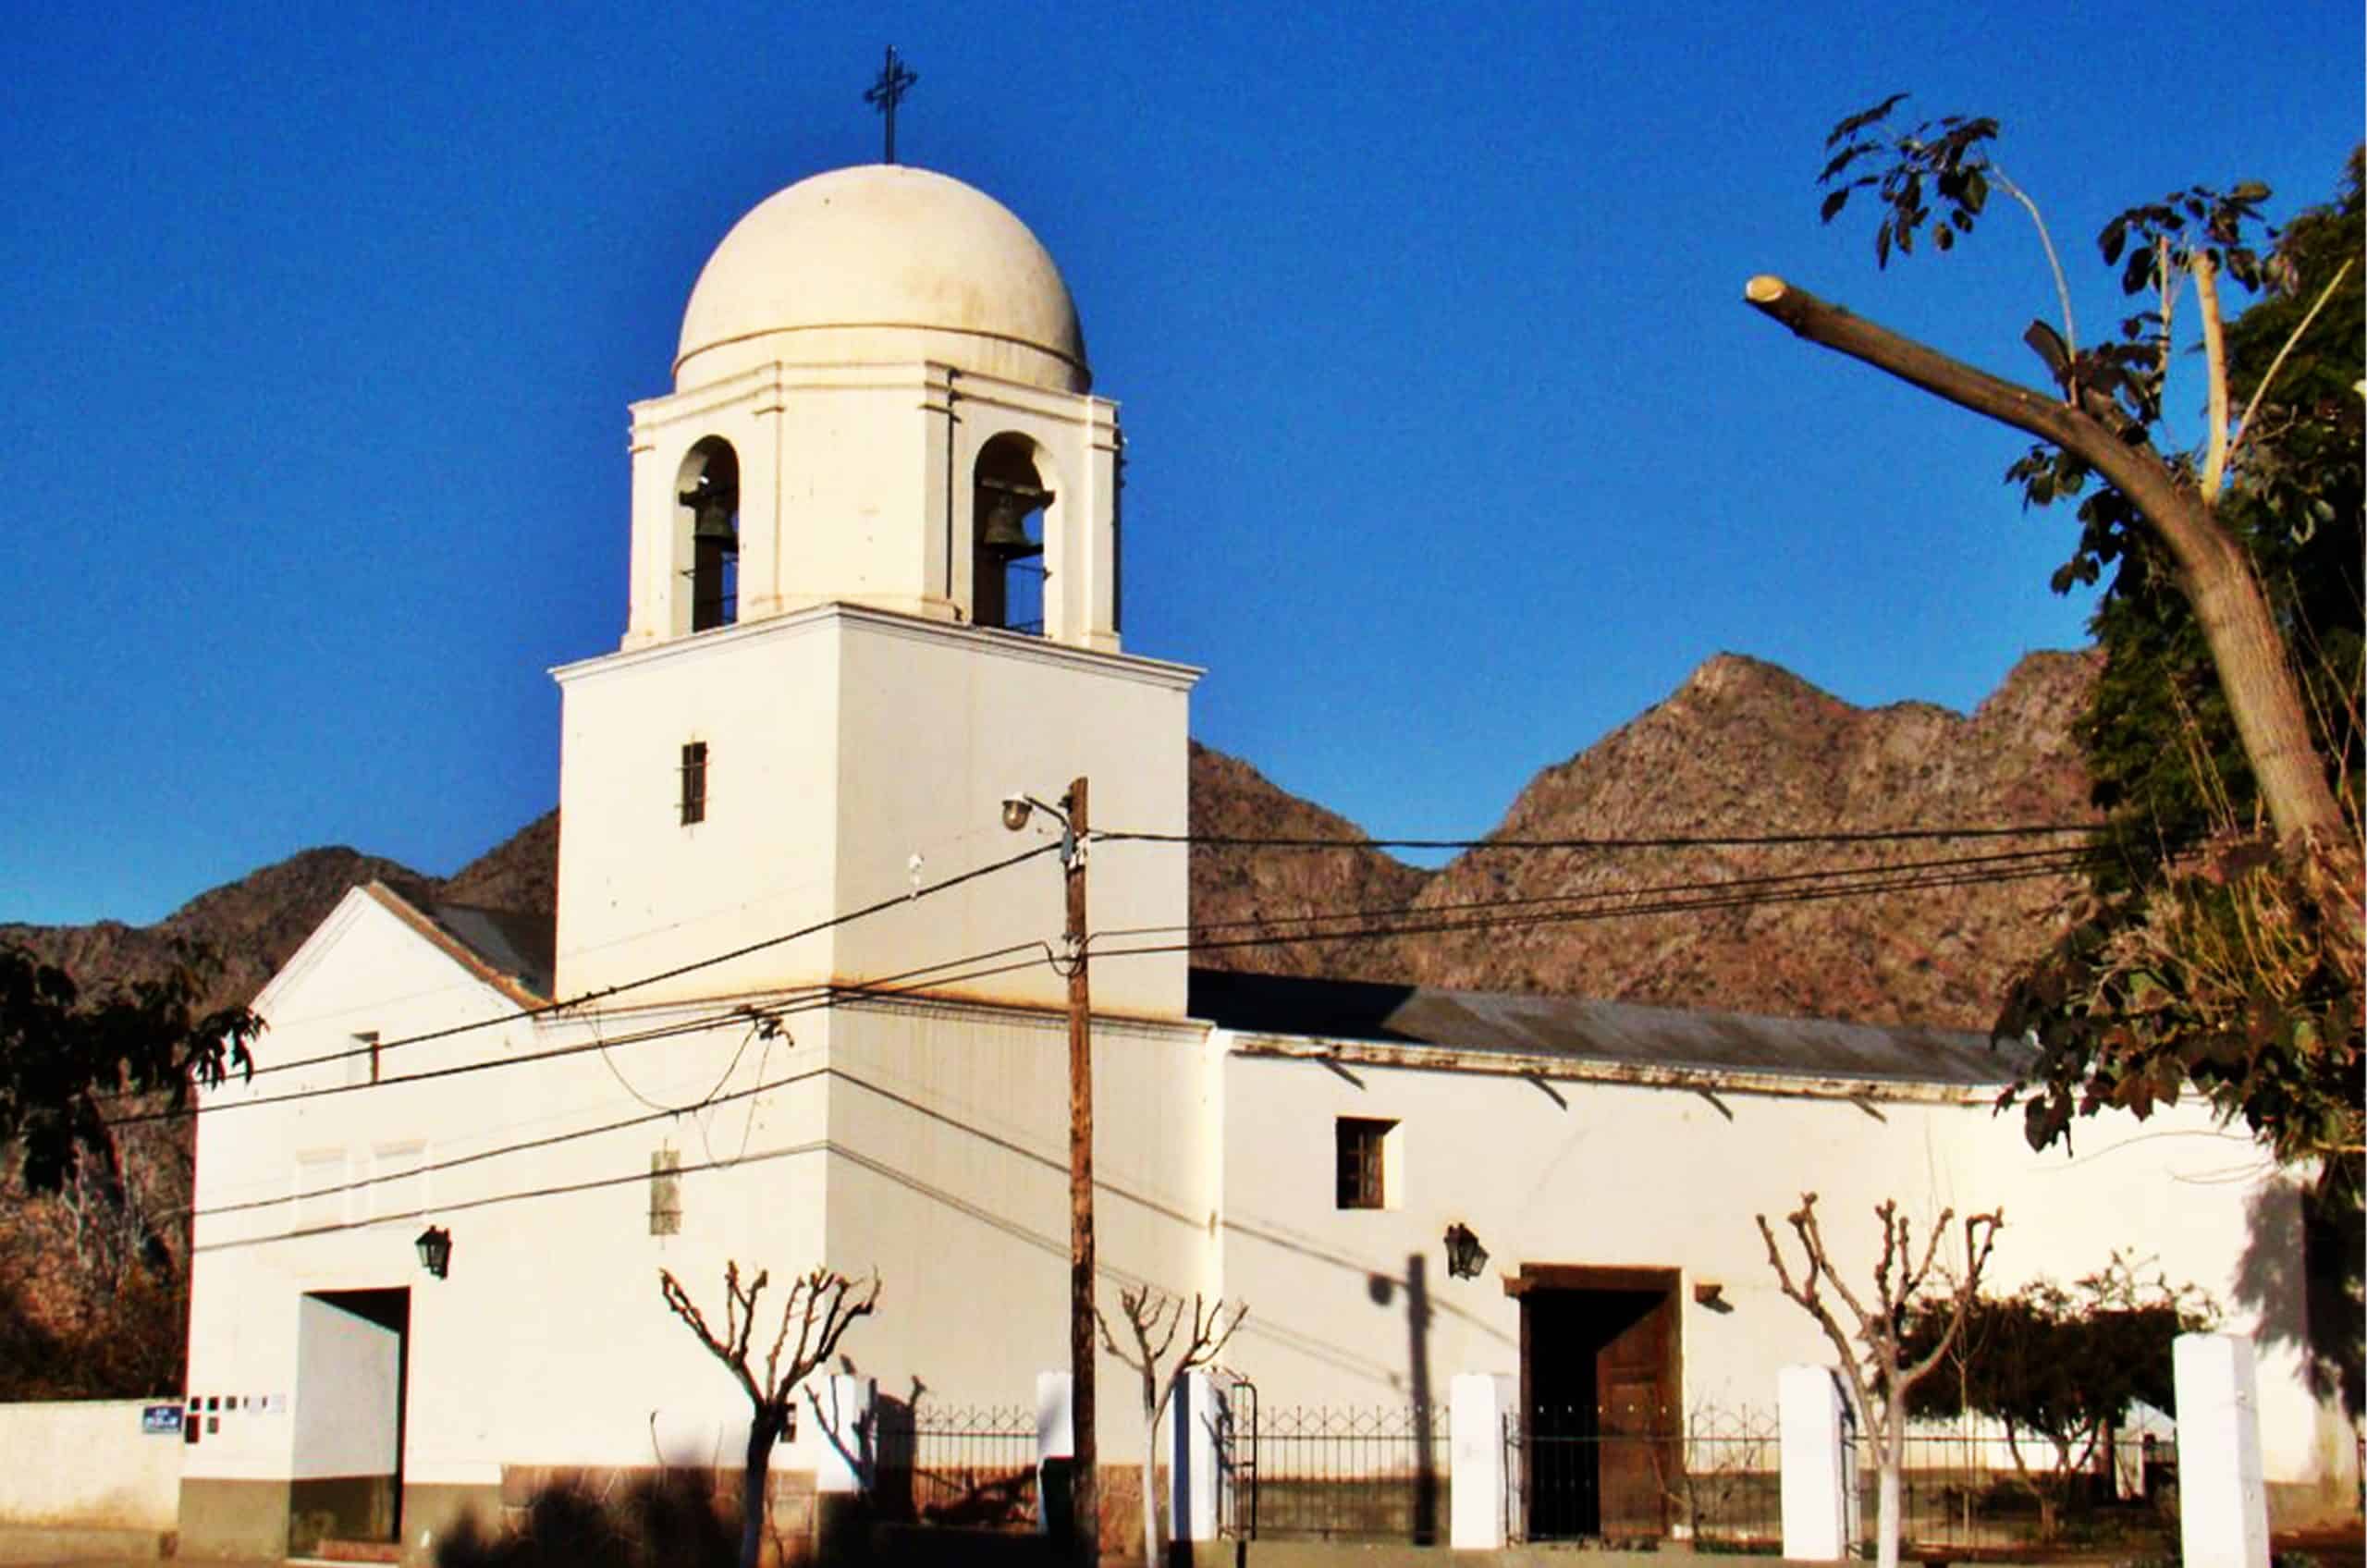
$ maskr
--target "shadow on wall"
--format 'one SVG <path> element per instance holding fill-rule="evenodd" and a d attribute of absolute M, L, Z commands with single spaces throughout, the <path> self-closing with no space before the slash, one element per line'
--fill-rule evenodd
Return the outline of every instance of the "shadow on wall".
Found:
<path fill-rule="evenodd" d="M 2367 1277 L 2367 1227 L 2362 1226 L 2361 1163 L 2355 1158 L 2332 1166 L 2314 1182 L 2284 1172 L 2254 1192 L 2248 1205 L 2249 1243 L 2238 1263 L 2235 1292 L 2238 1303 L 2258 1315 L 2260 1341 L 2297 1352 L 2304 1360 L 2312 1391 L 2321 1399 L 2339 1397 L 2345 1414 L 2355 1419 L 2367 1410 L 2367 1371 L 2363 1371 L 2362 1279 Z"/>
<path fill-rule="evenodd" d="M 515 1524 L 491 1532 L 471 1516 L 447 1534 L 435 1552 L 437 1568 L 732 1568 L 738 1558 L 737 1531 L 717 1507 L 712 1476 L 705 1473 L 672 1472 L 636 1482 L 618 1496 L 601 1497 L 575 1485 L 554 1485 L 533 1497 Z"/>

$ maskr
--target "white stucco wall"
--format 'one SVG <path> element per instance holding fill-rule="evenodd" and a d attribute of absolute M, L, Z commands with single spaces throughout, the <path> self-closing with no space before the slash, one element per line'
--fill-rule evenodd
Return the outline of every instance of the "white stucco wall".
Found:
<path fill-rule="evenodd" d="M 155 1435 L 142 1431 L 142 1410 L 150 1404 L 178 1405 L 179 1396 L 168 1394 L 147 1400 L 0 1403 L 0 1525 L 117 1530 L 171 1530 L 176 1524 L 183 1445 L 178 1431 Z"/>
<path fill-rule="evenodd" d="M 656 1271 L 670 1267 L 718 1319 L 726 1258 L 784 1268 L 820 1254 L 823 1029 L 801 1019 L 787 1036 L 757 1041 L 744 1018 L 656 1040 L 632 1038 L 705 1016 L 687 1010 L 647 1010 L 590 1021 L 518 1022 L 512 1000 L 483 987 L 378 909 L 347 904 L 329 924 L 333 937 L 265 995 L 269 1062 L 343 1049 L 357 1023 L 378 1027 L 386 1040 L 483 1018 L 507 1023 L 386 1053 L 386 1081 L 365 1089 L 201 1119 L 190 1373 L 192 1393 L 263 1396 L 188 1452 L 191 1476 L 265 1479 L 291 1475 L 300 1303 L 307 1292 L 404 1288 L 411 1298 L 406 1479 L 415 1483 L 496 1484 L 503 1464 L 638 1464 L 740 1450 L 747 1416 L 740 1391 L 662 1305 Z M 427 1171 L 344 1195 L 328 1228 L 295 1235 L 299 1156 L 343 1149 L 358 1180 L 382 1146 L 418 1143 Z M 683 1168 L 681 1232 L 650 1234 L 650 1156 L 663 1145 L 680 1152 Z M 214 1102 L 344 1082 L 342 1063 L 266 1076 Z M 454 1237 L 449 1278 L 435 1280 L 419 1267 L 413 1239 L 432 1220 Z M 535 1064 L 422 1079 L 440 1068 L 540 1052 L 570 1052 Z M 695 1105 L 713 1091 L 726 1097 L 704 1110 L 673 1117 L 663 1107 Z"/>
<path fill-rule="evenodd" d="M 558 987 L 567 996 L 641 978 L 908 894 L 915 879 L 931 883 L 1047 841 L 1048 815 L 1016 837 L 1000 824 L 1000 802 L 1015 790 L 1055 801 L 1075 776 L 1089 777 L 1097 825 L 1180 834 L 1186 825 L 1188 690 L 1197 672 L 1149 660 L 1071 649 L 1037 639 L 831 606 L 570 667 L 558 673 L 564 693 Z M 632 992 L 636 1002 L 706 998 L 801 984 L 874 981 L 1030 941 L 1057 944 L 1064 921 L 1059 863 L 1044 861 Z M 1097 845 L 1091 890 L 1096 928 L 1177 925 L 1186 918 L 1185 852 L 1180 845 Z M 1135 1016 L 1181 1017 L 1185 961 L 1175 953 L 1112 963 L 1095 987 L 1100 1009 Z M 973 979 L 925 978 L 926 988 L 1028 1005 L 1062 1006 L 1065 984 L 1047 962 Z M 678 820 L 680 746 L 693 740 L 708 744 L 706 820 L 686 827 Z"/>
<path fill-rule="evenodd" d="M 1069 1366 L 1068 1053 L 1061 1015 L 871 1006 L 833 1014 L 829 1228 L 831 1262 L 854 1272 L 877 1266 L 884 1281 L 881 1312 L 847 1344 L 855 1365 L 889 1396 L 910 1399 L 917 1387 L 938 1403 L 1023 1405 L 1032 1398 L 1036 1374 Z M 1184 1298 L 1212 1289 L 1214 1146 L 1207 1100 L 1213 1084 L 1204 1031 L 1100 1021 L 1095 1031 L 1096 1226 L 1101 1308 L 1126 1344 L 1120 1290 L 1144 1280 Z M 1098 1362 L 1099 1439 L 1112 1454 L 1140 1452 L 1139 1379 L 1106 1353 Z"/>
<path fill-rule="evenodd" d="M 2254 1249 L 2285 1245 L 2287 1202 L 2247 1139 L 2222 1133 L 2192 1108 L 2136 1121 L 2081 1123 L 2077 1158 L 2029 1152 L 2017 1118 L 1993 1116 L 1985 1092 L 1965 1102 L 1821 1099 L 1720 1089 L 1712 1098 L 1684 1089 L 1235 1054 L 1226 1060 L 1222 1285 L 1252 1311 L 1227 1361 L 1257 1384 L 1261 1403 L 1374 1404 L 1403 1401 L 1422 1379 L 1436 1398 L 1456 1372 L 1519 1373 L 1520 1308 L 1504 1285 L 1525 1264 L 1675 1268 L 1683 1274 L 1678 1298 L 1685 1409 L 1772 1411 L 1777 1368 L 1832 1357 L 1812 1319 L 1781 1295 L 1752 1216 L 1763 1212 L 1788 1243 L 1784 1216 L 1813 1190 L 1826 1240 L 1854 1281 L 1870 1279 L 1879 1239 L 1872 1206 L 1893 1196 L 1924 1227 L 1942 1211 L 2005 1210 L 1989 1281 L 2007 1289 L 2042 1273 L 2065 1281 L 2103 1268 L 2116 1247 L 2209 1289 L 2230 1311 L 2230 1328 L 2256 1333 L 2289 1304 L 2257 1299 Z M 2306 1480 L 2325 1459 L 2325 1430 L 2290 1351 L 2270 1337 L 2263 1357 L 2263 1443 L 2274 1477 Z M 1397 1119 L 1403 1145 L 1403 1191 L 1386 1210 L 1335 1208 L 1333 1121 L 1343 1116 Z M 1472 1227 L 1491 1255 L 1482 1279 L 1447 1279 L 1441 1238 L 1457 1219 Z M 1417 1334 L 1407 1283 L 1418 1271 L 1429 1312 Z M 1719 1306 L 1695 1302 L 1694 1285 L 1721 1284 Z"/>

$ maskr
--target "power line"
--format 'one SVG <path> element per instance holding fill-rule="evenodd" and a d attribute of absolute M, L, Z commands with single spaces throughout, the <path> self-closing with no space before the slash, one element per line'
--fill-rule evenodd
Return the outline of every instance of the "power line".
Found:
<path fill-rule="evenodd" d="M 2080 868 L 2084 860 L 2067 856 L 2060 862 L 2036 864 L 2017 869 L 1967 871 L 1939 876 L 1884 878 L 1875 872 L 1863 880 L 1782 890 L 1753 896 L 1664 899 L 1660 901 L 1607 908 L 1544 912 L 1524 915 L 1380 925 L 1350 930 L 1273 935 L 1211 941 L 1186 941 L 1098 949 L 1096 958 L 1172 952 L 1202 952 L 1234 949 L 1501 929 L 1813 901 L 1866 894 L 1920 890 L 2053 876 Z"/>
<path fill-rule="evenodd" d="M 761 1008 L 746 1003 L 609 1040 L 599 1038 L 512 1057 L 480 1059 L 380 1081 L 322 1085 L 271 1096 L 135 1113 L 104 1121 L 102 1125 L 114 1127 L 178 1120 L 432 1081 L 555 1060 L 705 1031 L 738 1017 L 786 1017 L 843 1000 L 875 995 L 895 997 L 929 986 L 950 985 L 1050 962 L 1049 944 L 1038 941 L 1017 944 L 887 976 L 876 981 L 813 987 L 800 1000 Z M 1021 962 L 947 976 L 939 972 L 1021 952 L 1042 953 Z M 352 1053 L 341 1053 L 316 1060 L 336 1060 Z"/>
<path fill-rule="evenodd" d="M 1090 837 L 1102 840 L 1184 844 L 1208 848 L 1461 850 L 1468 851 L 1606 850 L 1736 848 L 2089 835 L 2101 831 L 2096 824 L 2025 824 L 1748 835 L 1662 836 L 1530 839 L 1495 838 L 1456 839 L 1371 838 L 1223 835 L 1097 829 Z"/>
<path fill-rule="evenodd" d="M 1420 924 L 1096 949 L 1095 957 L 1111 958 L 1457 931 L 1487 930 L 1810 901 L 1854 895 L 2030 879 L 2079 868 L 2086 851 L 2025 851 L 1885 866 L 1840 867 L 1715 882 L 1665 884 L 1652 890 L 1659 901 Z M 368 1087 L 380 1087 L 698 1032 L 734 1017 L 749 1016 L 753 1025 L 852 999 L 904 995 L 925 984 L 941 985 L 988 977 L 1052 961 L 1049 946 L 1031 942 L 932 965 L 865 986 L 820 988 L 796 1001 L 761 1009 L 747 1006 L 608 1041 L 596 1041 L 527 1057 L 469 1064 L 374 1084 L 337 1085 L 260 1100 L 219 1105 L 266 1104 Z M 374 1185 L 603 1135 L 754 1096 L 834 1071 L 823 1065 L 727 1094 L 717 1085 L 691 1107 L 659 1109 L 595 1127 L 576 1129 L 303 1193 L 190 1210 L 192 1218 L 207 1218 L 359 1191 Z M 560 1195 L 646 1180 L 646 1172 L 516 1191 L 387 1215 L 200 1246 L 195 1251 L 259 1244 L 545 1196 Z M 939 972 L 1041 948 L 1044 955 L 942 977 Z M 1535 900 L 1554 902 L 1634 898 L 1635 890 L 1605 890 Z M 1284 923 L 1306 924 L 1389 912 L 1346 911 L 1276 918 Z M 742 1154 L 681 1169 L 687 1173 L 730 1168 L 750 1158 Z M 759 1161 L 826 1146 L 816 1142 L 758 1154 Z M 1738 896 L 1736 888 L 1804 881 L 1809 883 Z M 1100 937 L 1155 933 L 1168 927 L 1103 932 Z M 901 987 L 891 983 L 923 974 L 941 977 Z"/>
<path fill-rule="evenodd" d="M 827 931 L 913 902 L 1056 851 L 1058 844 L 1047 842 L 1005 858 L 808 925 L 640 977 L 481 1020 L 352 1048 L 255 1068 L 250 1078 L 368 1055 L 374 1048 L 379 1053 L 571 1009 L 730 962 Z"/>
<path fill-rule="evenodd" d="M 1181 932 L 1205 933 L 1349 919 L 1378 919 L 1400 916 L 1429 916 L 1467 910 L 1513 908 L 1643 896 L 1770 887 L 1868 874 L 1991 865 L 2000 868 L 2041 861 L 2067 869 L 2079 869 L 2093 859 L 2093 851 L 2048 848 L 1879 864 L 1867 864 L 1729 877 L 1431 903 L 1418 902 L 1290 914 L 1264 914 L 1230 920 L 1110 929 L 1096 934 L 1097 939 Z"/>
<path fill-rule="evenodd" d="M 619 1121 L 523 1141 L 389 1173 L 366 1177 L 311 1191 L 182 1211 L 189 1218 L 205 1218 L 352 1192 L 424 1173 L 472 1164 L 510 1154 L 544 1148 L 691 1114 L 708 1108 L 747 1098 L 835 1071 L 826 1066 L 806 1069 L 746 1089 L 721 1094 L 720 1084 L 696 1103 L 682 1108 L 660 1107 Z M 757 1022 L 817 1010 L 852 996 L 855 1000 L 903 995 L 919 987 L 887 988 L 875 985 L 859 987 L 844 987 L 760 1013 Z M 737 1011 L 648 1032 L 643 1035 L 607 1042 L 618 1046 L 694 1032 L 740 1015 Z M 986 978 L 1031 967 L 1049 960 L 1049 949 L 1046 958 L 1032 958 L 1025 962 L 978 968 L 931 982 L 940 984 Z M 1039 943 L 1021 945 L 905 974 L 915 974 L 1043 946 Z M 338 1093 L 347 1088 L 385 1087 L 422 1081 L 405 1077 L 373 1085 L 338 1086 Z M 305 1097 L 311 1091 L 277 1099 Z M 401 1216 L 381 1216 L 364 1224 Z M 568 1047 L 571 1055 L 589 1047 Z M 736 1162 L 716 1161 L 716 1169 Z"/>
<path fill-rule="evenodd" d="M 192 1254 L 231 1250 L 447 1215 L 536 1198 L 569 1194 L 648 1181 L 648 1172 L 638 1171 L 460 1200 L 356 1220 L 341 1221 L 321 1226 L 203 1243 L 191 1247 Z M 714 1160 L 681 1167 L 678 1173 L 691 1174 L 819 1151 L 828 1146 L 827 1140 L 814 1140 L 727 1161 Z"/>
<path fill-rule="evenodd" d="M 829 1072 L 828 1066 L 817 1066 L 727 1094 L 716 1094 L 687 1110 L 658 1109 L 595 1126 L 546 1135 L 423 1164 L 400 1171 L 365 1177 L 325 1187 L 180 1211 L 180 1218 L 206 1219 L 347 1194 L 383 1184 L 610 1133 L 676 1118 L 683 1114 L 747 1098 Z"/>

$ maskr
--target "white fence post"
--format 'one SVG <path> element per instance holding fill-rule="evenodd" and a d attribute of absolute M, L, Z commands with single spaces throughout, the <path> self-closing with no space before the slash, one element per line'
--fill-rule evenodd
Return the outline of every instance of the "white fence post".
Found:
<path fill-rule="evenodd" d="M 1453 1550 L 1498 1550 L 1506 1546 L 1508 1489 L 1505 1446 L 1505 1418 L 1513 1399 L 1511 1378 L 1496 1375 L 1464 1373 L 1452 1378 L 1450 1420 L 1450 1544 Z"/>
<path fill-rule="evenodd" d="M 1855 1476 L 1844 1439 L 1846 1407 L 1833 1371 L 1823 1366 L 1784 1366 L 1778 1376 L 1783 1556 L 1792 1561 L 1839 1562 L 1848 1556 Z"/>
<path fill-rule="evenodd" d="M 818 1429 L 816 1449 L 816 1489 L 824 1494 L 851 1494 L 865 1490 L 876 1462 L 876 1383 L 870 1378 L 835 1373 L 823 1378 L 810 1396 Z"/>
<path fill-rule="evenodd" d="M 1036 1388 L 1036 1434 L 1037 1525 L 1039 1532 L 1063 1536 L 1070 1532 L 1072 1468 L 1074 1452 L 1072 1373 L 1046 1371 L 1037 1373 Z"/>
<path fill-rule="evenodd" d="M 2259 1434 L 2254 1349 L 2250 1340 L 2231 1335 L 2187 1334 L 2174 1341 L 2179 1507 L 2183 1556 L 2187 1568 L 2266 1568 L 2270 1561 L 2265 1492 Z"/>
<path fill-rule="evenodd" d="M 1217 1539 L 1219 1533 L 1218 1389 L 1207 1371 L 1195 1369 L 1179 1380 L 1168 1407 L 1170 1539 L 1177 1541 Z"/>

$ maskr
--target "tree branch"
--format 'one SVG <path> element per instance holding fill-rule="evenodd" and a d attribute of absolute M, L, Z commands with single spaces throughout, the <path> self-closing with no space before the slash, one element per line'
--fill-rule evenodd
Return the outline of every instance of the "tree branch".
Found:
<path fill-rule="evenodd" d="M 2323 769 L 2285 643 L 2245 549 L 2218 521 L 2211 507 L 2148 447 L 2122 436 L 2089 412 L 1963 363 L 1763 274 L 1749 280 L 1747 301 L 1804 338 L 1880 369 L 1943 399 L 2040 438 L 2079 457 L 2124 494 L 2172 559 L 2179 587 L 2194 610 L 2263 799 L 2288 851 L 2313 843 L 2348 845 L 2349 833 Z M 2325 913 L 2355 932 L 2358 913 L 2337 900 Z"/>
<path fill-rule="evenodd" d="M 2332 298 L 2351 269 L 2355 258 L 2346 258 L 2280 348 L 2254 389 L 2230 441 L 2229 459 L 2250 432 L 2257 410 L 2280 369 L 2307 330 Z"/>
<path fill-rule="evenodd" d="M 2223 489 L 2229 445 L 2227 385 L 2224 326 L 2216 285 L 2216 266 L 2209 250 L 2197 249 L 2189 263 L 2197 286 L 2199 313 L 2206 361 L 2207 446 L 2200 481 L 2201 495 L 2206 503 L 2215 503 Z"/>
<path fill-rule="evenodd" d="M 1992 159 L 1988 165 L 1988 175 L 2008 194 L 2023 205 L 2032 219 L 2052 273 L 2064 319 L 2066 347 L 2069 358 L 2076 361 L 2078 354 L 2076 324 L 2065 273 L 2040 209 L 2032 199 Z"/>

